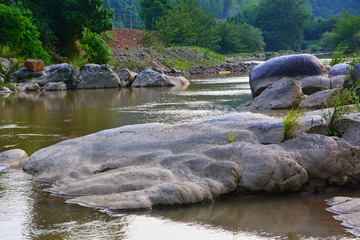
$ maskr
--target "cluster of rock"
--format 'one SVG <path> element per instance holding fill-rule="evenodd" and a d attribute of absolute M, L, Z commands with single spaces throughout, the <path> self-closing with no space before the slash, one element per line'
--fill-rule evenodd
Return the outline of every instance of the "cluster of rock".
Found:
<path fill-rule="evenodd" d="M 348 82 L 346 87 L 357 86 L 356 82 L 360 81 L 360 65 L 356 65 L 354 69 L 350 69 L 349 65 L 344 63 L 335 65 L 333 67 L 327 66 L 320 60 L 314 56 L 309 54 L 302 54 L 298 55 L 285 56 L 268 60 L 268 61 L 255 67 L 250 75 L 250 84 L 252 93 L 254 100 L 239 106 L 242 108 L 253 108 L 276 109 L 296 107 L 300 106 L 306 108 L 316 108 L 325 107 L 328 99 L 332 92 L 336 89 L 343 86 L 347 74 L 352 74 L 353 80 Z"/>
<path fill-rule="evenodd" d="M 85 89 L 108 88 L 137 87 L 154 87 L 177 86 L 185 86 L 190 83 L 183 77 L 174 77 L 166 75 L 161 70 L 148 68 L 138 74 L 126 69 L 117 69 L 113 70 L 109 65 L 88 64 L 84 67 L 80 69 L 74 67 L 66 63 L 44 67 L 42 60 L 26 60 L 25 67 L 13 73 L 10 77 L 13 82 L 21 82 L 16 84 L 19 91 L 58 91 L 72 89 Z M 9 90 L 3 89 L 2 91 L 11 91 Z"/>
<path fill-rule="evenodd" d="M 112 210 L 147 209 L 157 206 L 166 205 L 189 204 L 216 200 L 229 194 L 242 194 L 265 193 L 277 194 L 302 191 L 311 193 L 324 191 L 331 186 L 357 186 L 360 182 L 360 166 L 358 162 L 360 155 L 360 138 L 353 132 L 359 132 L 360 115 L 349 116 L 350 121 L 343 121 L 343 138 L 332 137 L 316 134 L 306 134 L 305 126 L 297 138 L 279 144 L 283 132 L 282 119 L 269 117 L 261 114 L 247 113 L 235 113 L 196 123 L 169 125 L 155 123 L 121 127 L 62 142 L 35 152 L 24 165 L 24 170 L 35 173 L 37 178 L 54 181 L 56 186 L 48 191 L 73 198 L 67 201 L 89 206 L 105 207 Z M 308 112 L 302 123 L 308 128 L 321 119 L 321 111 Z M 229 143 L 228 136 L 231 131 L 238 134 L 234 142 Z"/>
<path fill-rule="evenodd" d="M 200 74 L 215 74 L 223 72 L 233 72 L 231 73 L 244 72 L 250 71 L 259 64 L 252 62 L 241 62 L 239 63 L 228 63 L 219 65 L 211 66 L 200 66 L 192 67 L 184 72 L 191 74 L 189 75 Z"/>

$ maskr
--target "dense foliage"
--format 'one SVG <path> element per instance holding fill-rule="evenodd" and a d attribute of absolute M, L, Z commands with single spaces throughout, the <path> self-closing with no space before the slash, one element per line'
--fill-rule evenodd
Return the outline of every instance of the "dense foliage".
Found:
<path fill-rule="evenodd" d="M 333 41 L 335 45 L 337 45 L 343 42 L 343 45 L 353 50 L 359 49 L 360 45 L 360 17 L 350 13 L 346 11 L 343 11 L 337 22 L 335 23 L 334 28 L 332 31 L 333 35 L 331 36 Z M 359 11 L 360 13 L 360 8 Z"/>
<path fill-rule="evenodd" d="M 41 58 L 46 62 L 50 62 L 50 57 L 44 49 L 43 49 L 41 41 L 38 40 L 40 33 L 36 29 L 32 22 L 31 12 L 27 10 L 23 10 L 17 7 L 10 7 L 0 3 L 0 20 L 1 24 L 0 31 L 0 45 L 5 45 L 17 51 L 19 55 L 25 56 L 31 58 Z"/>
<path fill-rule="evenodd" d="M 247 24 L 243 24 L 232 22 L 227 22 L 217 21 L 215 16 L 204 9 L 200 3 L 200 0 L 177 0 L 173 9 L 169 10 L 168 13 L 157 22 L 156 28 L 164 37 L 165 42 L 172 45 L 193 46 L 203 47 L 214 50 L 218 50 L 223 53 L 231 53 L 248 52 L 263 51 L 264 43 L 260 30 L 253 27 Z"/>
<path fill-rule="evenodd" d="M 326 18 L 330 15 L 335 16 L 340 15 L 340 14 L 343 8 L 351 14 L 357 14 L 359 13 L 360 5 L 360 1 L 358 0 L 308 0 L 312 7 L 312 9 L 314 17 L 319 17 Z"/>
<path fill-rule="evenodd" d="M 213 14 L 210 14 L 203 9 L 199 4 L 199 0 L 179 0 L 172 10 L 169 10 L 168 13 L 157 22 L 156 29 L 164 36 L 167 43 L 171 43 L 175 45 L 182 45 L 203 47 L 212 49 L 217 48 L 218 37 L 216 34 L 216 19 Z"/>
<path fill-rule="evenodd" d="M 128 28 L 142 29 L 142 22 L 139 14 L 140 10 L 140 0 L 104 0 L 103 8 L 113 10 L 115 15 L 114 16 L 113 22 L 115 27 Z"/>
<path fill-rule="evenodd" d="M 172 8 L 171 4 L 171 0 L 140 0 L 140 15 L 144 23 L 146 29 L 151 30 L 155 28 L 155 24 L 162 16 L 166 15 L 168 11 Z"/>
<path fill-rule="evenodd" d="M 261 29 L 267 46 L 267 50 L 272 51 L 291 49 L 295 50 L 300 49 L 303 38 L 304 31 L 307 26 L 311 16 L 311 13 L 302 5 L 303 1 L 295 0 L 263 0 L 256 9 L 257 11 L 257 18 L 255 24 L 255 26 Z"/>
<path fill-rule="evenodd" d="M 98 34 L 104 31 L 112 29 L 112 24 L 111 19 L 113 15 L 112 11 L 100 8 L 103 4 L 103 0 L 40 0 L 0 0 L 0 2 L 9 7 L 15 8 L 17 7 L 23 9 L 26 16 L 27 21 L 25 25 L 29 28 L 34 25 L 34 30 L 26 29 L 30 31 L 33 38 L 39 37 L 44 47 L 52 56 L 55 62 L 58 54 L 71 58 L 79 54 L 81 49 L 78 40 L 82 38 L 83 33 L 86 28 L 93 32 Z M 26 41 L 22 35 L 13 31 L 12 39 L 21 39 L 21 46 L 13 46 L 15 49 L 20 47 L 21 51 L 26 48 Z M 10 24 L 11 28 L 17 28 L 15 22 Z M 1 24 L 0 29 L 5 31 L 5 25 Z M 28 48 L 32 48 L 31 44 Z M 29 50 L 34 52 L 34 49 Z M 36 30 L 41 34 L 39 35 Z"/>

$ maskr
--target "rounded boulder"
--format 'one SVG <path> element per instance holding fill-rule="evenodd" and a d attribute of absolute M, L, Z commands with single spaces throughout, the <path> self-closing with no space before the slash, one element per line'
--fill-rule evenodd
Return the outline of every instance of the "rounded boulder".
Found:
<path fill-rule="evenodd" d="M 251 89 L 253 97 L 260 95 L 260 93 L 273 84 L 279 80 L 285 77 L 289 77 L 294 78 L 301 80 L 304 78 L 312 76 L 327 76 L 328 72 L 323 62 L 316 57 L 312 55 L 308 54 L 301 54 L 297 55 L 284 56 L 280 57 L 271 59 L 255 67 L 252 71 L 250 75 L 250 81 Z"/>

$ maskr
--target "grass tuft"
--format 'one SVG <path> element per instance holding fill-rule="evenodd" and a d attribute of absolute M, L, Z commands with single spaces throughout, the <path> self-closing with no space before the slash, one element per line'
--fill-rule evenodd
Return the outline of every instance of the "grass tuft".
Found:
<path fill-rule="evenodd" d="M 228 143 L 233 143 L 238 135 L 240 133 L 238 133 L 234 135 L 232 130 L 231 130 L 228 137 Z"/>
<path fill-rule="evenodd" d="M 283 139 L 280 141 L 283 142 L 295 138 L 295 132 L 300 126 L 299 127 L 299 122 L 305 113 L 305 110 L 301 110 L 300 112 L 299 108 L 293 108 L 287 113 L 286 118 L 284 113 L 283 115 Z"/>

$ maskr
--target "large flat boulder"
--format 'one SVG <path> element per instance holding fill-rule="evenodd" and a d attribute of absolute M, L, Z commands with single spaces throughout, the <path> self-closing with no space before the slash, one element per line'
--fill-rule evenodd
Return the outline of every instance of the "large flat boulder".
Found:
<path fill-rule="evenodd" d="M 320 181 L 326 186 L 358 186 L 360 182 L 360 147 L 349 143 L 352 136 L 343 139 L 316 134 L 306 134 L 305 130 L 314 124 L 319 124 L 321 111 L 315 111 L 306 114 L 300 123 L 305 126 L 297 132 L 297 137 L 279 144 L 280 139 L 275 143 L 270 142 L 282 137 L 282 118 L 274 118 L 259 114 L 243 113 L 235 113 L 196 123 L 188 123 L 173 125 L 157 124 L 157 123 L 127 126 L 103 131 L 83 137 L 65 141 L 35 152 L 24 165 L 24 170 L 36 173 L 38 178 L 54 181 L 54 187 L 47 189 L 54 193 L 72 198 L 66 202 L 108 208 L 112 210 L 147 209 L 161 205 L 170 205 L 189 204 L 215 200 L 230 194 L 267 193 L 286 193 L 306 190 L 312 192 L 310 182 Z M 230 132 L 238 134 L 233 143 L 228 138 Z M 354 131 L 354 126 L 349 126 L 343 131 Z M 351 115 L 355 122 L 360 117 Z M 358 141 L 355 136 L 354 143 Z"/>
<path fill-rule="evenodd" d="M 153 69 L 149 68 L 139 73 L 135 80 L 132 84 L 131 87 L 160 87 L 175 86 L 179 87 L 189 85 L 189 84 L 188 80 L 181 76 L 179 77 L 174 77 L 163 74 L 153 70 Z"/>
<path fill-rule="evenodd" d="M 188 204 L 211 200 L 215 200 L 240 188 L 244 191 L 287 192 L 298 191 L 307 180 L 307 173 L 295 160 L 288 156 L 285 150 L 277 145 L 261 146 L 255 133 L 246 129 L 256 129 L 253 124 L 260 121 L 269 121 L 273 123 L 273 119 L 262 115 L 245 113 L 246 114 L 234 114 L 197 123 L 191 123 L 175 125 L 149 124 L 129 126 L 103 131 L 80 138 L 62 142 L 34 153 L 25 164 L 24 169 L 37 173 L 37 178 L 55 181 L 58 187 L 49 189 L 57 194 L 74 197 L 68 201 L 93 206 L 100 206 L 112 209 L 138 209 L 149 208 L 159 205 Z M 233 143 L 228 143 L 228 136 L 231 131 L 239 134 Z"/>
<path fill-rule="evenodd" d="M 255 67 L 252 71 L 250 75 L 250 83 L 252 94 L 254 98 L 258 96 L 263 91 L 270 86 L 279 80 L 285 77 L 289 77 L 299 79 L 297 80 L 302 80 L 303 78 L 315 76 L 321 76 L 325 78 L 328 76 L 328 72 L 323 62 L 314 56 L 309 54 L 302 54 L 298 55 L 284 56 L 280 57 L 271 59 Z M 316 80 L 316 85 L 319 85 L 319 79 Z M 310 83 L 305 86 L 309 87 Z"/>

